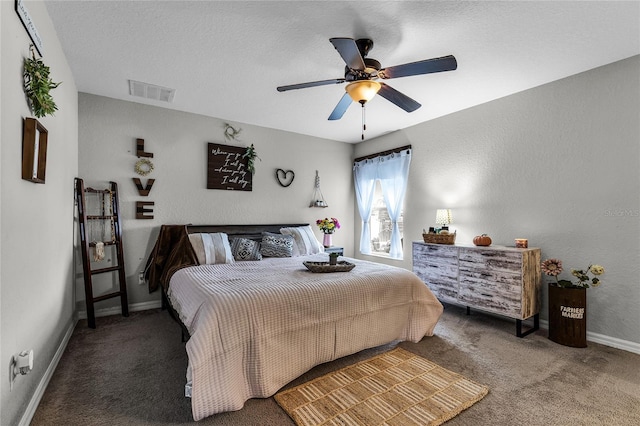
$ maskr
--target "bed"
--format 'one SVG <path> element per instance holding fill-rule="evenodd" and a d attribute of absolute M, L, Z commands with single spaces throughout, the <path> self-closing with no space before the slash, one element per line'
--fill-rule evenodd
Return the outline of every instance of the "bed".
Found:
<path fill-rule="evenodd" d="M 296 253 L 295 257 L 264 257 L 258 261 L 251 260 L 206 264 L 194 254 L 192 239 L 197 234 L 225 235 L 232 241 L 239 238 L 260 241 L 264 232 L 276 234 L 283 228 L 308 227 L 304 224 L 290 225 L 198 226 L 163 226 L 150 259 L 149 291 L 161 288 L 170 308 L 189 335 L 186 346 L 189 362 L 187 372 L 187 387 L 191 394 L 193 419 L 199 420 L 217 413 L 241 409 L 249 398 L 272 396 L 283 386 L 315 366 L 362 350 L 398 340 L 418 341 L 431 334 L 444 308 L 422 281 L 410 271 L 385 265 L 349 258 L 340 258 L 356 265 L 350 272 L 313 273 L 303 265 L 303 261 L 327 261 L 329 256 L 321 251 Z"/>

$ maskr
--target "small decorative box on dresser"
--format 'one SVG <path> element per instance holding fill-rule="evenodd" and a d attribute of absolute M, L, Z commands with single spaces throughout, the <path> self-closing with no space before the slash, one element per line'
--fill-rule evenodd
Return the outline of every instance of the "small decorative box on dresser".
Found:
<path fill-rule="evenodd" d="M 413 245 L 413 270 L 429 287 L 442 302 L 466 306 L 468 312 L 471 307 L 516 319 L 516 336 L 523 337 L 539 329 L 539 320 L 541 285 L 540 248 L 517 248 L 497 246 L 486 247 L 432 244 L 415 241 Z M 522 320 L 533 317 L 534 326 L 522 333 Z"/>

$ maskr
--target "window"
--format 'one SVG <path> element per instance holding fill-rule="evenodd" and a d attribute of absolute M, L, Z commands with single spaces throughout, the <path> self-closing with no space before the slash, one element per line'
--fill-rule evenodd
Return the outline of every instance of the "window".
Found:
<path fill-rule="evenodd" d="M 411 154 L 411 147 L 407 146 L 398 149 L 354 160 L 354 183 L 359 212 L 362 220 L 362 231 L 360 241 L 360 253 L 365 254 L 382 254 L 394 259 L 403 259 L 402 241 L 403 203 L 407 184 Z"/>
<path fill-rule="evenodd" d="M 384 256 L 389 255 L 391 243 L 391 236 L 393 228 L 393 224 L 384 200 L 380 180 L 376 180 L 375 184 L 373 204 L 370 220 L 371 232 L 371 254 L 380 255 Z M 400 215 L 397 221 L 400 233 L 400 239 L 403 240 L 403 211 L 401 210 Z"/>

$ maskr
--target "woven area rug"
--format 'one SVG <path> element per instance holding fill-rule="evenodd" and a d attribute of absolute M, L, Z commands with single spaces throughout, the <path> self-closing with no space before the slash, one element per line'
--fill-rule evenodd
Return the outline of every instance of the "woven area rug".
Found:
<path fill-rule="evenodd" d="M 357 426 L 392 425 L 412 426 L 441 425 L 483 398 L 489 391 L 488 387 L 473 382 L 426 359 L 400 348 L 396 349 L 323 376 L 293 388 L 278 393 L 274 396 L 278 403 L 299 426 L 326 425 Z"/>

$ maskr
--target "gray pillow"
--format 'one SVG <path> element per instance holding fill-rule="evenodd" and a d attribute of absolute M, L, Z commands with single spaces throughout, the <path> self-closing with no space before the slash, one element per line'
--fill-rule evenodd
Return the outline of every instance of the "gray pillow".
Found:
<path fill-rule="evenodd" d="M 231 238 L 231 251 L 233 256 L 236 261 L 249 261 L 262 260 L 262 256 L 260 252 L 260 244 L 257 242 L 249 239 L 243 238 Z"/>
<path fill-rule="evenodd" d="M 264 232 L 262 234 L 262 239 L 260 249 L 262 256 L 267 257 L 292 257 L 294 239 L 291 235 L 287 235 Z"/>

